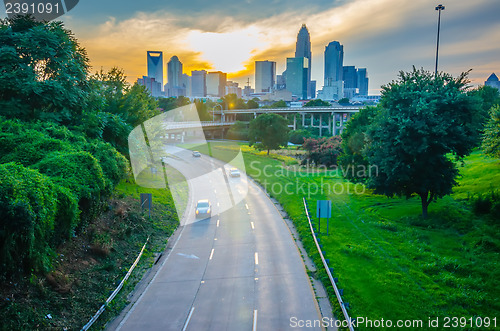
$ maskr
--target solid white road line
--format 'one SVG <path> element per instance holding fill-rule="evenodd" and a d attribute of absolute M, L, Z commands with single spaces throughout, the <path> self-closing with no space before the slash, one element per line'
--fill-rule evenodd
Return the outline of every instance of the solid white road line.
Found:
<path fill-rule="evenodd" d="M 187 319 L 183 328 L 182 331 L 185 331 L 186 330 L 192 316 L 193 312 L 195 308 L 196 307 L 192 307 Z"/>
<path fill-rule="evenodd" d="M 258 265 L 259 263 L 258 254 L 259 253 L 255 252 L 255 264 Z"/>
<path fill-rule="evenodd" d="M 253 322 L 253 326 L 252 330 L 255 331 L 257 330 L 257 317 L 258 311 L 256 310 L 254 310 Z"/>
<path fill-rule="evenodd" d="M 253 222 L 249 222 L 251 223 L 251 227 L 254 231 L 255 227 Z"/>
<path fill-rule="evenodd" d="M 210 255 L 209 260 L 212 260 L 214 252 L 214 248 L 213 248 Z"/>

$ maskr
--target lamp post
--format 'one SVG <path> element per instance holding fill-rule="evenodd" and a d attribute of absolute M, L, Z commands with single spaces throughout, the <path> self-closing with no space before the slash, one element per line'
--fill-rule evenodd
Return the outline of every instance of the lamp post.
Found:
<path fill-rule="evenodd" d="M 435 76 L 437 76 L 438 66 L 438 58 L 439 46 L 440 28 L 440 21 L 441 11 L 445 9 L 445 8 L 446 7 L 441 4 L 440 4 L 434 9 L 438 11 L 438 21 L 437 40 L 436 54 L 435 71 Z"/>

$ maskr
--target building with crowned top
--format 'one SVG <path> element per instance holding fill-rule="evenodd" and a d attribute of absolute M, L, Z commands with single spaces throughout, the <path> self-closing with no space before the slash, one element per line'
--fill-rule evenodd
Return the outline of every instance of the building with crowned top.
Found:
<path fill-rule="evenodd" d="M 497 88 L 500 92 L 500 83 L 499 79 L 494 72 L 489 77 L 485 82 L 485 85 L 488 86 L 495 88 Z"/>

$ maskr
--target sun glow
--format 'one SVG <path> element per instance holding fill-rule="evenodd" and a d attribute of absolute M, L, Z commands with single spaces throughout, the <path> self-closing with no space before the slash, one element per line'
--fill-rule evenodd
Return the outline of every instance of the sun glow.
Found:
<path fill-rule="evenodd" d="M 267 45 L 259 36 L 258 28 L 253 27 L 249 27 L 242 30 L 221 33 L 205 32 L 197 30 L 191 31 L 188 36 L 187 40 L 192 50 L 199 52 L 202 59 L 212 63 L 213 69 L 222 71 L 228 73 L 233 73 L 241 71 L 245 69 L 245 64 L 248 63 L 254 53 L 260 49 L 265 49 Z"/>

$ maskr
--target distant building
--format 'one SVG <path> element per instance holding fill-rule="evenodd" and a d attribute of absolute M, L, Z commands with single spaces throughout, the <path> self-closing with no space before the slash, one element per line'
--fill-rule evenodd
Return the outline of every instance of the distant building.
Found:
<path fill-rule="evenodd" d="M 369 82 L 366 68 L 359 68 L 357 69 L 358 81 L 358 94 L 361 96 L 368 96 L 368 82 Z"/>
<path fill-rule="evenodd" d="M 291 92 L 295 95 L 300 99 L 307 99 L 308 95 L 308 84 L 309 62 L 307 58 L 303 57 L 299 57 L 297 58 L 287 58 L 286 69 L 286 89 Z"/>
<path fill-rule="evenodd" d="M 137 82 L 138 84 L 146 87 L 150 92 L 152 96 L 156 98 L 164 96 L 162 91 L 162 87 L 161 83 L 157 82 L 154 77 L 143 76 L 143 77 L 138 79 Z"/>
<path fill-rule="evenodd" d="M 282 90 L 286 89 L 286 70 L 281 74 L 283 75 L 277 75 L 276 82 L 276 89 L 278 90 Z"/>
<path fill-rule="evenodd" d="M 256 92 L 270 92 L 275 89 L 276 83 L 276 62 L 265 60 L 267 61 L 255 61 L 255 88 Z"/>
<path fill-rule="evenodd" d="M 343 96 L 346 98 L 351 99 L 357 94 L 358 82 L 358 74 L 356 69 L 355 66 L 343 66 L 343 74 L 344 88 L 344 92 Z"/>
<path fill-rule="evenodd" d="M 497 88 L 500 92 L 500 83 L 499 79 L 494 72 L 489 77 L 485 82 L 485 86 L 489 86 L 495 88 Z"/>
<path fill-rule="evenodd" d="M 167 64 L 167 74 L 168 82 L 167 87 L 165 91 L 168 97 L 176 97 L 181 95 L 186 96 L 186 87 L 182 85 L 183 65 L 179 60 L 177 56 L 173 56 Z"/>
<path fill-rule="evenodd" d="M 296 49 L 295 54 L 295 58 L 307 58 L 308 67 L 307 68 L 307 79 L 306 83 L 307 87 L 307 98 L 315 98 L 315 85 L 314 88 L 311 84 L 312 55 L 311 50 L 310 34 L 305 24 L 303 24 L 297 36 Z"/>
<path fill-rule="evenodd" d="M 206 77 L 206 92 L 207 96 L 218 97 L 223 97 L 225 94 L 227 78 L 227 74 L 220 71 L 215 72 L 209 72 Z"/>
<path fill-rule="evenodd" d="M 226 85 L 226 89 L 225 94 L 236 94 L 238 98 L 242 98 L 242 90 L 237 82 L 229 81 L 227 81 Z"/>
<path fill-rule="evenodd" d="M 324 56 L 325 60 L 324 77 L 324 86 L 320 97 L 325 100 L 337 100 L 343 98 L 343 58 L 344 54 L 343 47 L 338 41 L 332 41 L 325 48 Z"/>
<path fill-rule="evenodd" d="M 160 51 L 147 51 L 147 77 L 156 79 L 155 82 L 159 83 L 161 86 L 160 90 L 164 89 L 163 88 L 163 53 Z"/>
<path fill-rule="evenodd" d="M 204 70 L 199 70 L 195 71 L 191 71 L 191 92 L 190 96 L 194 98 L 203 98 L 207 96 L 207 89 L 206 82 L 207 72 Z"/>

